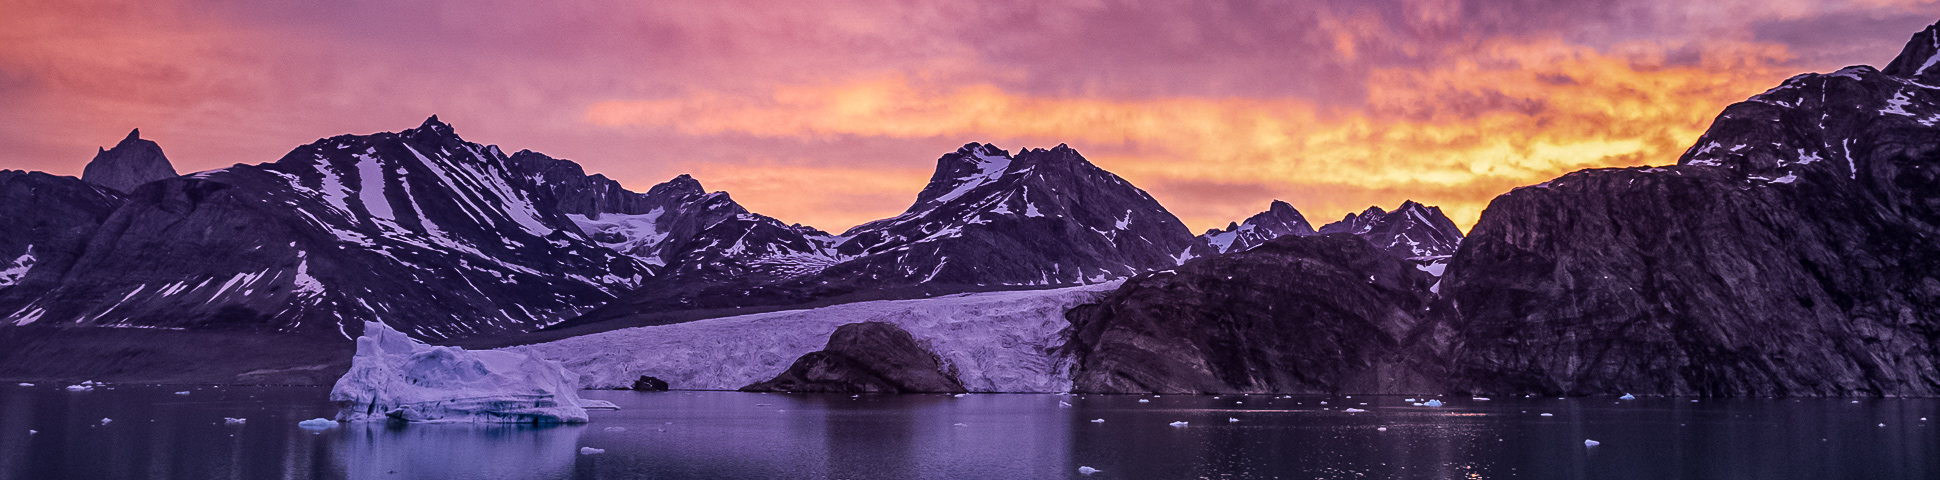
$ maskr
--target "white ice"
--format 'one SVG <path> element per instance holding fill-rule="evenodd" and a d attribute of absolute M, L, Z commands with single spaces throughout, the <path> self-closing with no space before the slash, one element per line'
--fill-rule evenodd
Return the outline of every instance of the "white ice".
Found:
<path fill-rule="evenodd" d="M 242 425 L 246 424 L 247 418 L 224 417 L 223 419 L 225 425 Z"/>
<path fill-rule="evenodd" d="M 1187 427 L 1190 423 L 1186 421 L 1176 421 L 1168 424 L 1173 427 Z"/>
<path fill-rule="evenodd" d="M 586 404 L 576 394 L 575 376 L 555 362 L 511 351 L 472 351 L 455 347 L 427 345 L 379 322 L 366 322 L 364 335 L 357 339 L 357 348 L 350 370 L 334 385 L 330 400 L 347 403 L 337 419 L 349 422 L 368 422 L 394 419 L 415 422 L 544 423 L 583 423 L 587 421 Z"/>
<path fill-rule="evenodd" d="M 582 447 L 578 452 L 583 455 L 587 455 L 600 454 L 605 452 L 605 450 L 591 447 Z"/>
<path fill-rule="evenodd" d="M 1586 439 L 1584 442 L 1585 447 L 1592 447 L 1596 446 L 1600 444 L 1600 442 L 1590 439 Z"/>
<path fill-rule="evenodd" d="M 1090 475 L 1101 472 L 1102 470 L 1097 469 L 1087 466 L 1081 466 L 1078 468 L 1078 472 L 1083 475 Z"/>
<path fill-rule="evenodd" d="M 1626 393 L 1618 398 L 1621 400 L 1635 400 L 1636 398 L 1632 394 Z"/>
<path fill-rule="evenodd" d="M 1118 286 L 1117 282 L 1060 289 L 959 294 L 925 299 L 858 302 L 811 309 L 764 313 L 712 319 L 670 325 L 635 327 L 504 349 L 556 361 L 578 374 L 579 388 L 616 388 L 629 386 L 643 374 L 667 380 L 674 388 L 731 390 L 775 377 L 802 355 L 823 349 L 834 330 L 844 324 L 869 321 L 889 322 L 905 330 L 958 373 L 959 381 L 971 392 L 1063 393 L 1071 390 L 1069 357 L 1056 352 L 1064 346 L 1062 331 L 1071 326 L 1062 314 L 1075 305 L 1096 300 Z"/>
<path fill-rule="evenodd" d="M 327 429 L 337 426 L 337 422 L 329 419 L 321 418 L 313 418 L 315 419 L 303 420 L 298 423 L 299 427 L 307 429 Z"/>

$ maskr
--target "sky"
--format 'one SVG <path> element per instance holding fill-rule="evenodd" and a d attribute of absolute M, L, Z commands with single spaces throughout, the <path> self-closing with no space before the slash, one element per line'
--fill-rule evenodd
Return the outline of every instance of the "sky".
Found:
<path fill-rule="evenodd" d="M 836 232 L 905 210 L 926 182 L 938 157 L 972 141 L 1013 150 L 1069 144 L 1093 162 L 1145 189 L 1196 231 L 1243 219 L 1278 199 L 1290 202 L 1318 225 L 1375 204 L 1389 209 L 1408 199 L 1439 206 L 1465 230 L 1498 194 L 1582 168 L 1672 164 L 1723 108 L 1801 73 L 1888 63 L 1912 35 L 1940 18 L 1938 0 L 1560 0 L 1536 1 L 1382 0 L 1219 2 L 1195 1 L 757 2 L 137 0 L 133 1 L 0 0 L 0 167 L 77 176 L 94 153 L 139 127 L 184 172 L 274 161 L 295 147 L 329 136 L 403 130 L 435 113 L 467 140 L 572 159 L 639 192 L 685 172 L 756 212 Z"/>

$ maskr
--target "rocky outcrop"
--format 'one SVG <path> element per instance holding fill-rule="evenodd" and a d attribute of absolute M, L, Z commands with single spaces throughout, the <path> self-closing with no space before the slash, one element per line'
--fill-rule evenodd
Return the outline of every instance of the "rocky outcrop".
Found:
<path fill-rule="evenodd" d="M 861 322 L 841 326 L 831 335 L 826 349 L 801 356 L 785 371 L 773 379 L 744 387 L 742 391 L 757 392 L 842 393 L 959 393 L 967 391 L 952 374 L 944 369 L 936 355 L 915 341 L 909 333 L 891 324 L 883 322 Z"/>
<path fill-rule="evenodd" d="M 1351 234 L 1285 236 L 1243 252 L 1192 260 L 1174 269 L 1144 274 L 1132 279 L 1098 303 L 1079 306 L 1066 314 L 1072 323 L 1068 347 L 1075 357 L 1074 391 L 1089 393 L 1398 393 L 1439 390 L 1435 351 L 1421 349 L 1441 334 L 1426 292 L 1433 279 L 1409 262 L 1386 254 Z"/>
<path fill-rule="evenodd" d="M 132 192 L 137 186 L 158 180 L 174 177 L 178 175 L 156 142 L 139 138 L 139 129 L 135 129 L 112 149 L 101 149 L 85 167 L 82 180 L 123 193 Z"/>
<path fill-rule="evenodd" d="M 1917 35 L 1884 72 L 1860 65 L 1828 74 L 1804 74 L 1725 110 L 1675 167 L 1587 170 L 1495 198 L 1449 265 L 1443 290 L 1460 312 L 1453 347 L 1460 387 L 1478 392 L 1606 393 L 1621 392 L 1688 395 L 1872 395 L 1933 396 L 1940 390 L 1940 236 L 1940 89 L 1936 89 L 1935 45 L 1940 45 L 1940 24 Z"/>
<path fill-rule="evenodd" d="M 39 318 L 40 314 L 4 300 L 10 298 L 29 298 L 58 284 L 61 273 L 67 271 L 82 254 L 88 239 L 122 202 L 121 196 L 111 190 L 70 177 L 55 176 L 38 172 L 0 170 L 0 220 L 0 258 L 0 313 L 20 312 L 4 319 L 29 323 Z"/>

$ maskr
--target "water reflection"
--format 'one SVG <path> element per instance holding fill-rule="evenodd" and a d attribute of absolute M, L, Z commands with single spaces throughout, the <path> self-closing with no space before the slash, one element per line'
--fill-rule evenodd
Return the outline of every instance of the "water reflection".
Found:
<path fill-rule="evenodd" d="M 585 396 L 614 401 L 624 410 L 595 413 L 592 425 L 541 427 L 513 425 L 350 425 L 315 433 L 297 428 L 296 421 L 332 413 L 321 388 L 197 388 L 123 387 L 71 394 L 54 385 L 30 387 L 0 386 L 0 478 L 232 478 L 467 478 L 791 478 L 818 479 L 1078 478 L 1080 464 L 1105 471 L 1095 478 L 1747 478 L 1940 478 L 1940 436 L 1929 419 L 1940 418 L 1940 400 L 1743 399 L 1725 400 L 1502 399 L 1485 402 L 1451 398 L 1444 408 L 1415 407 L 1398 397 L 1161 397 L 1093 396 L 1005 395 L 765 395 L 730 392 L 585 392 Z M 248 417 L 245 425 L 224 425 L 222 417 Z M 580 446 L 604 449 L 602 454 L 580 455 Z M 1343 414 L 1348 405 L 1368 411 Z M 1584 438 L 1603 442 L 1586 449 Z"/>

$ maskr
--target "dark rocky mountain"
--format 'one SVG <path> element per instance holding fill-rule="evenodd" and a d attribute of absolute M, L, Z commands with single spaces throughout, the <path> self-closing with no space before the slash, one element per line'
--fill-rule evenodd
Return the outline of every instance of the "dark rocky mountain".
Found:
<path fill-rule="evenodd" d="M 0 219 L 7 219 L 0 223 L 0 298 L 19 296 L 30 297 L 32 292 L 44 291 L 54 285 L 59 276 L 29 275 L 35 271 L 66 271 L 82 255 L 84 246 L 95 231 L 122 202 L 120 195 L 112 190 L 73 178 L 33 172 L 0 169 Z M 9 314 L 6 318 L 18 321 L 35 313 L 0 302 L 0 311 Z"/>
<path fill-rule="evenodd" d="M 1429 285 L 1435 280 L 1408 261 L 1385 254 L 1367 242 L 1345 233 L 1311 236 L 1286 235 L 1246 251 L 1191 260 L 1176 268 L 1140 275 L 1095 304 L 1082 305 L 1066 313 L 1072 324 L 1068 346 L 1075 358 L 1074 391 L 1082 393 L 1173 393 L 1196 394 L 1256 393 L 1418 392 L 1440 390 L 1436 351 L 1417 349 L 1443 333 L 1430 306 Z"/>
<path fill-rule="evenodd" d="M 945 369 L 937 356 L 922 346 L 907 332 L 892 324 L 881 322 L 860 322 L 840 326 L 831 336 L 825 349 L 804 355 L 774 379 L 743 387 L 741 391 L 756 392 L 841 393 L 961 393 L 967 391 L 955 377 Z"/>
<path fill-rule="evenodd" d="M 139 129 L 134 129 L 112 149 L 101 149 L 85 167 L 82 180 L 124 193 L 133 191 L 137 186 L 154 181 L 179 176 L 157 143 L 139 138 Z"/>
<path fill-rule="evenodd" d="M 1322 226 L 1317 233 L 1348 233 L 1361 237 L 1386 252 L 1404 258 L 1424 258 L 1445 257 L 1454 253 L 1463 239 L 1460 229 L 1436 207 L 1425 206 L 1410 200 L 1403 203 L 1390 213 L 1374 205 L 1359 214 L 1350 213 L 1341 220 Z"/>
<path fill-rule="evenodd" d="M 669 261 L 669 270 L 626 297 L 555 328 L 569 328 L 628 318 L 627 325 L 675 322 L 724 313 L 746 313 L 748 307 L 766 308 L 850 299 L 902 298 L 977 290 L 1048 287 L 1099 283 L 1174 265 L 1187 256 L 1195 241 L 1185 226 L 1141 189 L 1094 165 L 1068 146 L 1011 153 L 990 145 L 972 143 L 938 159 L 936 171 L 913 205 L 901 215 L 860 225 L 838 236 L 745 213 L 703 231 L 681 258 Z"/>
<path fill-rule="evenodd" d="M 1940 191 L 1940 55 L 1940 24 L 1917 34 L 1884 71 L 1858 65 L 1827 74 L 1801 74 L 1762 94 L 1727 108 L 1674 167 L 1586 170 L 1495 198 L 1449 265 L 1444 290 L 1461 312 L 1453 349 L 1463 387 L 1482 392 L 1604 393 L 1620 391 L 1689 395 L 1870 395 L 1933 396 L 1940 392 Z"/>
<path fill-rule="evenodd" d="M 275 163 L 233 167 L 151 182 L 135 189 L 76 250 L 81 252 L 70 268 L 33 268 L 20 282 L 53 285 L 43 291 L 0 291 L 0 305 L 9 308 L 11 323 L 301 332 L 355 336 L 363 320 L 380 319 L 413 335 L 431 339 L 525 331 L 578 314 L 639 284 L 651 274 L 646 265 L 587 239 L 567 214 L 550 202 L 558 195 L 519 187 L 530 184 L 497 148 L 464 141 L 434 116 L 419 127 L 398 133 L 338 136 L 297 148 Z"/>
<path fill-rule="evenodd" d="M 1205 247 L 1205 254 L 1219 254 L 1245 251 L 1282 236 L 1305 236 L 1318 234 L 1299 211 L 1286 202 L 1274 200 L 1267 210 L 1246 219 L 1242 222 L 1229 224 L 1225 229 L 1212 229 L 1198 237 L 1199 243 Z"/>

